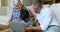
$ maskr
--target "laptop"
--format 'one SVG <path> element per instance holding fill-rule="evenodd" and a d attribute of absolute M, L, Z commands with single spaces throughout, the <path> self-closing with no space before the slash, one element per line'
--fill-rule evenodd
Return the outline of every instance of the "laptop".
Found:
<path fill-rule="evenodd" d="M 11 22 L 9 23 L 12 31 L 15 32 L 25 32 L 24 27 L 25 26 L 21 23 L 18 23 L 20 24 L 13 22 Z"/>

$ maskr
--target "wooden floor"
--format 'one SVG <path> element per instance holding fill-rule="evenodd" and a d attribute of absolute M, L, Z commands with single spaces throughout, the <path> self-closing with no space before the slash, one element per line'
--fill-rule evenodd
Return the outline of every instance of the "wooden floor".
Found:
<path fill-rule="evenodd" d="M 0 30 L 0 32 L 10 32 L 11 29 L 10 28 L 8 29 Z"/>
<path fill-rule="evenodd" d="M 9 32 L 11 30 L 9 26 L 3 25 L 0 24 L 0 32 Z"/>

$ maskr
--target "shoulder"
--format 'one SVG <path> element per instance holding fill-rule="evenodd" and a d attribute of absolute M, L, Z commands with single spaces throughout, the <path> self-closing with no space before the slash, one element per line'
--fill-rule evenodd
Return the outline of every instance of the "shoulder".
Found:
<path fill-rule="evenodd" d="M 43 7 L 42 10 L 46 11 L 50 11 L 52 10 L 48 7 Z"/>
<path fill-rule="evenodd" d="M 45 15 L 52 14 L 53 13 L 51 9 L 48 7 L 43 7 L 40 13 L 40 14 Z"/>
<path fill-rule="evenodd" d="M 52 12 L 51 8 L 47 7 L 45 7 L 41 9 L 43 10 L 41 11 L 48 12 Z"/>

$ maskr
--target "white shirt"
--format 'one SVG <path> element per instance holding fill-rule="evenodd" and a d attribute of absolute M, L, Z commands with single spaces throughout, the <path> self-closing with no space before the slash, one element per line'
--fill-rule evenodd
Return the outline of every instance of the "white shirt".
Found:
<path fill-rule="evenodd" d="M 56 25 L 59 26 L 57 21 L 54 15 L 53 14 L 53 13 L 50 8 L 47 7 L 43 8 L 42 9 L 40 12 L 40 13 L 35 14 L 37 15 L 37 18 L 40 24 L 40 26 L 42 30 L 46 30 L 48 27 L 48 26 L 52 25 Z"/>

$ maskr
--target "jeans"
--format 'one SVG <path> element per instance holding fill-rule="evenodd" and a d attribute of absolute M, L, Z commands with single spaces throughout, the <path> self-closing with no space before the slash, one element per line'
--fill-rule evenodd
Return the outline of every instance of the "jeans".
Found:
<path fill-rule="evenodd" d="M 50 26 L 52 27 L 47 27 L 49 28 L 45 31 L 41 31 L 44 32 L 60 32 L 60 27 L 58 26 Z"/>

